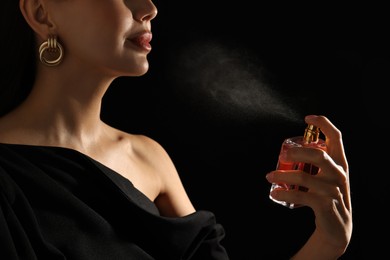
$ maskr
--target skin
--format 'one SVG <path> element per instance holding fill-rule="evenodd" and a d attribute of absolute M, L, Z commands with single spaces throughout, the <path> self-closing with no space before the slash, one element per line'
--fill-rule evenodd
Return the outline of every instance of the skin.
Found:
<path fill-rule="evenodd" d="M 36 80 L 31 93 L 21 105 L 0 119 L 0 142 L 7 143 L 66 147 L 83 153 L 106 165 L 127 178 L 158 207 L 162 216 L 183 216 L 196 212 L 188 197 L 177 172 L 168 154 L 157 142 L 145 136 L 129 134 L 109 126 L 100 119 L 102 97 L 114 79 L 121 76 L 141 76 L 148 71 L 149 65 L 147 56 L 152 48 L 147 44 L 140 46 L 128 40 L 144 32 L 151 32 L 151 22 L 157 14 L 157 10 L 151 0 L 20 0 L 20 8 L 26 20 L 35 33 L 38 45 L 46 40 L 50 34 L 57 35 L 65 50 L 63 63 L 55 67 L 48 67 L 37 61 L 38 67 Z M 320 171 L 318 175 L 298 174 L 292 171 L 274 171 L 265 176 L 269 182 L 281 182 L 308 187 L 309 192 L 275 190 L 272 194 L 274 198 L 311 207 L 315 214 L 316 228 L 307 242 L 293 258 L 298 259 L 336 259 L 344 253 L 349 243 L 352 232 L 352 214 L 349 185 L 349 170 L 343 147 L 341 132 L 324 116 L 307 116 L 306 122 L 319 126 L 325 135 L 328 148 L 328 153 L 315 149 L 303 148 L 291 149 L 287 159 L 311 163 L 320 167 Z"/>
<path fill-rule="evenodd" d="M 145 74 L 149 67 L 147 56 L 150 50 L 137 46 L 126 40 L 144 32 L 151 32 L 151 20 L 157 15 L 157 10 L 151 1 L 143 0 L 122 1 L 118 0 L 20 0 L 20 8 L 26 20 L 35 32 L 39 44 L 45 41 L 49 34 L 57 35 L 65 50 L 65 58 L 58 67 L 47 67 L 38 61 L 38 72 L 32 92 L 24 103 L 10 113 L 0 119 L 0 142 L 67 147 L 77 150 L 101 162 L 127 178 L 158 207 L 163 216 L 182 216 L 192 214 L 195 210 L 185 191 L 175 168 L 165 150 L 156 142 L 145 136 L 128 134 L 105 124 L 100 118 L 102 97 L 113 80 L 120 76 L 139 76 Z"/>
<path fill-rule="evenodd" d="M 338 259 L 346 250 L 351 238 L 353 224 L 349 180 L 349 167 L 345 154 L 343 145 L 341 132 L 324 116 L 320 116 L 310 115 L 305 117 L 305 122 L 318 126 L 326 137 L 327 153 L 322 150 L 313 148 L 296 148 L 288 150 L 286 159 L 290 161 L 299 161 L 309 163 L 318 166 L 320 170 L 317 175 L 299 174 L 293 170 L 288 171 L 284 170 L 274 171 L 266 175 L 267 180 L 271 183 L 280 183 L 295 184 L 309 188 L 308 192 L 278 190 L 274 190 L 270 195 L 278 200 L 283 200 L 292 203 L 305 205 L 311 207 L 314 213 L 316 227 L 313 233 L 307 242 L 297 253 L 292 259 Z"/>

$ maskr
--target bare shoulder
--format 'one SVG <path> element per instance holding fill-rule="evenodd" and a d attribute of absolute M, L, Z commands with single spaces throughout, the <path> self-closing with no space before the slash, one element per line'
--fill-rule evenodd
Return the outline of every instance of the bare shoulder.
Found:
<path fill-rule="evenodd" d="M 138 153 L 147 159 L 150 157 L 161 156 L 165 157 L 168 156 L 168 155 L 164 148 L 155 140 L 145 135 L 139 134 L 126 134 L 129 139 L 131 144 L 134 151 Z M 152 158 L 155 159 L 157 158 Z"/>
<path fill-rule="evenodd" d="M 178 173 L 168 153 L 156 140 L 144 135 L 128 135 L 133 151 L 139 159 L 140 158 L 160 180 L 161 185 L 159 195 L 156 197 L 155 202 L 160 211 L 161 214 L 167 216 L 184 216 L 193 213 L 195 210 L 185 190 Z"/>
<path fill-rule="evenodd" d="M 127 134 L 127 138 L 129 138 L 129 146 L 130 144 L 132 154 L 141 161 L 158 176 L 162 180 L 164 184 L 165 180 L 167 180 L 178 177 L 178 173 L 174 165 L 172 160 L 167 152 L 162 145 L 155 140 L 145 135 L 137 134 Z M 162 188 L 162 192 L 163 192 L 166 185 L 163 185 Z"/>

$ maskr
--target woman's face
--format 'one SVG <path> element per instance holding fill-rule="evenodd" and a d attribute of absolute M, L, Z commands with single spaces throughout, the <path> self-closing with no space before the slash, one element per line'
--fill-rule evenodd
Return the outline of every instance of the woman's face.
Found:
<path fill-rule="evenodd" d="M 149 43 L 151 39 L 151 20 L 157 15 L 157 9 L 151 0 L 57 0 L 47 2 L 49 10 L 52 14 L 52 19 L 56 26 L 56 31 L 59 41 L 63 46 L 65 50 L 65 55 L 64 62 L 70 62 L 72 66 L 89 69 L 112 76 L 134 76 L 141 75 L 147 72 L 149 65 L 147 59 L 147 55 L 151 50 L 151 46 Z"/>

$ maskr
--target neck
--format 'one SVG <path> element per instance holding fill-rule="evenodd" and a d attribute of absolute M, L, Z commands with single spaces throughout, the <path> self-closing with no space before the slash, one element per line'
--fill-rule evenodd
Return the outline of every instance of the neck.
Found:
<path fill-rule="evenodd" d="M 37 137 L 38 142 L 51 145 L 72 146 L 86 146 L 101 136 L 103 132 L 105 124 L 100 120 L 101 104 L 103 96 L 113 79 L 107 78 L 88 77 L 87 74 L 69 77 L 66 75 L 47 74 L 38 74 L 32 91 L 27 99 L 13 112 L 10 118 L 14 118 L 13 123 L 19 125 L 14 129 L 27 129 L 28 133 L 32 134 Z"/>

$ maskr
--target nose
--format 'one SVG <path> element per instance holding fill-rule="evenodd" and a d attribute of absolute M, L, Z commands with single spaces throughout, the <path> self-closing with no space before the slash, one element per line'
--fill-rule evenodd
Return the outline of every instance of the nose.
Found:
<path fill-rule="evenodd" d="M 135 0 L 131 1 L 127 1 L 131 3 L 131 6 L 133 11 L 134 19 L 142 22 L 147 21 L 154 19 L 157 15 L 158 10 L 152 1 L 153 0 Z"/>

